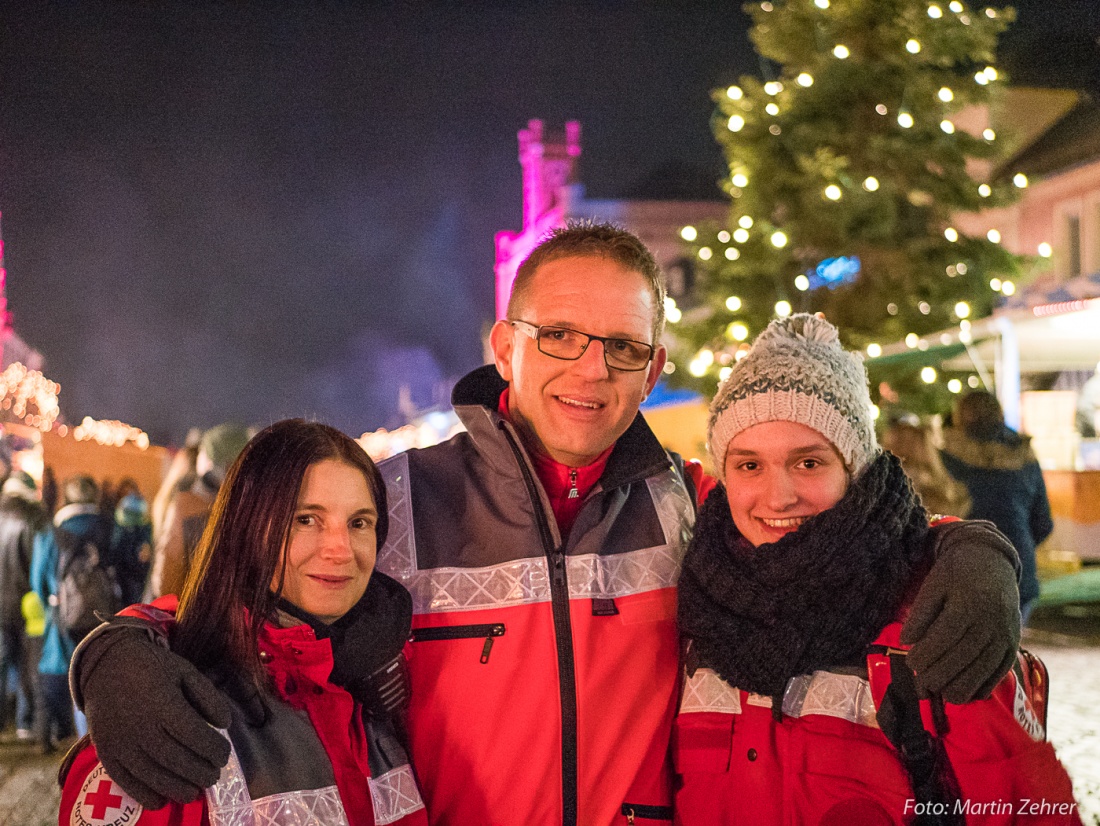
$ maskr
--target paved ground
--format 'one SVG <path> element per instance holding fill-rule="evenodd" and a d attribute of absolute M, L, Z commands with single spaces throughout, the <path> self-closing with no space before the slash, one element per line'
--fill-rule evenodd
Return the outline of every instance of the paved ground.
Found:
<path fill-rule="evenodd" d="M 1060 610 L 1037 614 L 1025 637 L 1025 646 L 1039 654 L 1048 666 L 1052 685 L 1047 734 L 1072 775 L 1084 822 L 1090 826 L 1100 826 L 1100 607 L 1085 609 L 1069 607 L 1068 612 Z M 42 757 L 31 746 L 16 743 L 9 732 L 0 737 L 0 826 L 51 826 L 56 823 L 59 798 L 56 777 L 60 756 Z"/>

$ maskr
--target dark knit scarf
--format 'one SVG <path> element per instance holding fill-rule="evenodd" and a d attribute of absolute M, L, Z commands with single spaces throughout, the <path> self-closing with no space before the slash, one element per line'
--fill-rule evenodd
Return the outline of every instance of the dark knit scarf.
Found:
<path fill-rule="evenodd" d="M 924 543 L 928 530 L 927 516 L 895 456 L 883 452 L 862 472 L 835 506 L 805 521 L 798 530 L 773 543 L 752 547 L 735 528 L 722 484 L 713 490 L 701 508 L 680 577 L 678 617 L 682 633 L 692 641 L 689 669 L 701 664 L 713 669 L 732 686 L 773 697 L 780 696 L 790 678 L 819 669 L 864 663 L 865 650 L 884 626 L 895 619 L 911 584 L 926 568 L 931 556 Z"/>

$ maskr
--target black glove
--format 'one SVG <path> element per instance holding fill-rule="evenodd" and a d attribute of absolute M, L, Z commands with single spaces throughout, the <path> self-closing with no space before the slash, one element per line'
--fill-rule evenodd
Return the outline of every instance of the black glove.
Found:
<path fill-rule="evenodd" d="M 935 561 L 912 604 L 909 616 L 902 629 L 901 642 L 912 646 L 907 659 L 916 676 L 917 686 L 922 695 L 941 694 L 948 702 L 959 704 L 987 697 L 1013 664 L 1019 644 L 1021 629 L 1018 588 L 1019 558 L 1013 546 L 990 522 L 964 521 L 933 526 L 930 539 L 935 549 Z"/>
<path fill-rule="evenodd" d="M 411 596 L 397 581 L 375 571 L 366 592 L 358 604 L 343 617 L 330 626 L 334 663 L 331 680 L 346 689 L 361 703 L 368 714 L 377 717 L 387 717 L 404 712 L 409 700 L 409 683 L 406 663 L 402 650 L 411 630 Z"/>
<path fill-rule="evenodd" d="M 125 626 L 104 630 L 88 641 L 74 667 L 80 668 L 72 677 L 82 696 L 90 734 L 100 759 L 110 777 L 145 808 L 158 809 L 171 801 L 186 803 L 196 799 L 205 787 L 215 784 L 230 755 L 230 743 L 216 728 L 228 729 L 231 713 L 227 699 L 191 663 L 171 653 L 145 629 Z"/>

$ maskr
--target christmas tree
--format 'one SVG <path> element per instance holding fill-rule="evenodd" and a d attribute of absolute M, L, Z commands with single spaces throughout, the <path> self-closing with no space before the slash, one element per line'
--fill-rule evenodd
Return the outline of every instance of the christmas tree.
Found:
<path fill-rule="evenodd" d="M 989 314 L 997 297 L 990 280 L 1010 292 L 1025 260 L 1004 250 L 997 235 L 970 237 L 952 225 L 954 215 L 1010 204 L 1027 179 L 990 175 L 1006 154 L 1004 137 L 987 128 L 975 135 L 954 120 L 969 107 L 990 105 L 1005 81 L 994 66 L 996 39 L 1013 17 L 1012 9 L 974 8 L 959 0 L 771 0 L 745 7 L 753 22 L 751 38 L 774 79 L 742 78 L 739 85 L 716 91 L 715 133 L 728 159 L 729 175 L 723 184 L 731 199 L 729 227 L 684 228 L 683 235 L 698 259 L 699 306 L 687 310 L 676 330 L 677 379 L 711 393 L 740 348 L 778 314 L 821 311 L 840 328 L 847 346 L 876 354 L 879 345 L 939 330 Z M 919 366 L 874 376 L 874 391 L 884 378 L 902 392 L 919 383 Z"/>

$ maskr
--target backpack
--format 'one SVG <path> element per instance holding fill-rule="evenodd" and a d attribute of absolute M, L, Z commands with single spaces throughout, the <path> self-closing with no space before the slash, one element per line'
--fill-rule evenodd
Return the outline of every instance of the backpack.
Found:
<path fill-rule="evenodd" d="M 59 550 L 58 573 L 58 617 L 60 625 L 76 644 L 81 640 L 105 618 L 121 610 L 121 590 L 113 568 L 108 565 L 105 557 L 106 543 L 98 531 L 88 535 L 79 535 L 57 528 L 56 537 Z"/>

